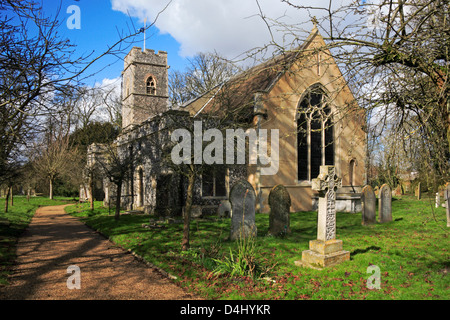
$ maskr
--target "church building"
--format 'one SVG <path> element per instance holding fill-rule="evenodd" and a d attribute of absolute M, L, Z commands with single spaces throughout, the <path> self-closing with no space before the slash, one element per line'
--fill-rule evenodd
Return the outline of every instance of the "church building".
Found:
<path fill-rule="evenodd" d="M 224 163 L 220 165 L 208 164 L 195 179 L 193 206 L 195 216 L 215 214 L 220 204 L 227 201 L 231 187 L 239 179 L 245 179 L 251 183 L 257 195 L 257 212 L 269 212 L 268 196 L 271 189 L 278 184 L 284 185 L 291 196 L 291 212 L 316 210 L 318 194 L 311 189 L 311 180 L 317 177 L 321 165 L 334 165 L 338 176 L 342 179 L 342 187 L 337 190 L 337 211 L 360 212 L 360 194 L 362 186 L 366 183 L 366 153 L 365 112 L 357 104 L 347 84 L 318 31 L 315 27 L 301 47 L 284 53 L 232 77 L 228 81 L 175 109 L 169 106 L 167 53 L 134 47 L 125 58 L 122 85 L 122 105 L 123 129 L 116 143 L 122 154 L 133 155 L 138 159 L 133 165 L 128 179 L 122 186 L 122 203 L 126 208 L 164 216 L 181 214 L 185 205 L 187 184 L 186 177 L 164 158 L 163 151 L 174 144 L 173 135 L 177 128 L 192 128 L 194 123 L 202 123 L 202 133 L 209 128 L 218 128 L 223 132 L 239 123 L 246 132 L 267 133 L 267 154 L 272 161 L 277 161 L 275 170 L 269 175 L 265 169 L 274 164 L 261 161 L 252 161 Z M 114 186 L 104 179 L 105 201 L 107 205 L 114 192 Z M 249 137 L 244 146 L 248 152 L 250 142 Z M 240 148 L 231 150 L 237 154 Z M 276 130 L 277 136 L 269 135 Z"/>

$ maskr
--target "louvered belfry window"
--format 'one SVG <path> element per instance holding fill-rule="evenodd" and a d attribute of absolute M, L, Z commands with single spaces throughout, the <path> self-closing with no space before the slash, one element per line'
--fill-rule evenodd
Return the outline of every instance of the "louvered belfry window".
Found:
<path fill-rule="evenodd" d="M 150 76 L 147 78 L 146 85 L 146 93 L 150 95 L 155 95 L 156 93 L 156 83 L 154 78 L 152 77 L 154 76 Z"/>

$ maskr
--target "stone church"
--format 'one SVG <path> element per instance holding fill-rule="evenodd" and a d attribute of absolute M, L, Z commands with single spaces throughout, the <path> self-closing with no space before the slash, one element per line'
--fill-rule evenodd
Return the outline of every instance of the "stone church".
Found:
<path fill-rule="evenodd" d="M 164 216 L 181 214 L 186 200 L 187 179 L 164 155 L 164 150 L 173 145 L 172 133 L 178 128 L 191 128 L 195 121 L 201 121 L 204 129 L 217 127 L 223 131 L 238 123 L 246 130 L 253 129 L 259 132 L 277 129 L 277 141 L 267 141 L 269 146 L 277 142 L 277 170 L 272 174 L 261 174 L 267 164 L 249 161 L 218 165 L 204 165 L 202 172 L 196 175 L 193 196 L 193 212 L 196 216 L 215 214 L 221 204 L 226 203 L 233 183 L 242 178 L 250 182 L 254 188 L 257 196 L 257 212 L 268 212 L 268 194 L 275 185 L 282 184 L 287 188 L 291 198 L 291 211 L 308 211 L 316 209 L 318 196 L 311 188 L 311 179 L 318 177 L 320 165 L 334 165 L 338 176 L 342 179 L 342 186 L 337 192 L 337 211 L 359 212 L 361 187 L 366 183 L 366 152 L 365 113 L 357 104 L 339 69 L 315 27 L 301 47 L 284 53 L 232 77 L 228 81 L 175 109 L 170 108 L 168 96 L 168 76 L 167 53 L 134 47 L 125 58 L 122 76 L 122 105 L 123 127 L 116 144 L 120 154 L 137 158 L 130 169 L 130 174 L 122 186 L 122 205 L 126 208 Z M 114 186 L 103 178 L 104 203 L 109 204 L 115 195 Z M 97 152 L 101 146 L 91 146 L 91 155 Z M 246 141 L 245 147 L 248 151 L 250 141 Z"/>

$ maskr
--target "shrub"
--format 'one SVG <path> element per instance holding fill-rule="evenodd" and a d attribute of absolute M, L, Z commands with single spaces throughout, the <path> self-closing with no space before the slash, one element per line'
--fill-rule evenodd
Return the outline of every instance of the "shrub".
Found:
<path fill-rule="evenodd" d="M 254 237 L 241 237 L 237 240 L 237 252 L 235 252 L 230 248 L 228 256 L 227 254 L 221 259 L 214 259 L 216 266 L 213 273 L 217 275 L 223 274 L 227 274 L 233 277 L 243 277 L 260 278 L 266 275 L 272 267 L 268 267 L 258 261 L 257 256 L 258 254 L 256 244 Z"/>

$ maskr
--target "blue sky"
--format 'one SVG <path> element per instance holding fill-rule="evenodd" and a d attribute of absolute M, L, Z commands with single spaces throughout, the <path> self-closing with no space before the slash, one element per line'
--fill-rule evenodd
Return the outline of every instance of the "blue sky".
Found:
<path fill-rule="evenodd" d="M 117 42 L 120 38 L 119 33 L 127 34 L 144 26 L 137 17 L 128 16 L 121 12 L 113 10 L 109 0 L 82 0 L 78 1 L 70 0 L 42 0 L 46 14 L 56 15 L 60 4 L 59 18 L 61 22 L 59 33 L 77 47 L 76 51 L 78 55 L 91 55 L 94 57 L 102 53 L 111 45 Z M 119 77 L 123 67 L 123 58 L 132 46 L 136 46 L 143 47 L 143 34 L 140 34 L 133 43 L 124 43 L 122 53 L 118 56 L 107 56 L 103 57 L 91 67 L 89 75 L 95 74 L 86 81 L 91 84 L 99 82 L 106 78 L 111 79 Z M 168 34 L 160 34 L 157 28 L 153 27 L 146 32 L 146 47 L 151 49 L 167 51 L 172 53 L 168 55 L 168 62 L 171 68 L 183 70 L 187 58 L 178 55 L 180 44 L 172 37 Z M 70 5 L 77 5 L 80 9 L 80 29 L 69 29 L 67 26 L 67 20 L 72 16 L 73 12 L 66 13 Z"/>
<path fill-rule="evenodd" d="M 296 26 L 296 36 L 305 39 L 312 28 L 311 15 L 320 16 L 320 12 L 313 13 L 296 9 L 279 0 L 106 0 L 35 0 L 43 3 L 45 15 L 55 15 L 60 5 L 59 18 L 61 22 L 60 33 L 76 45 L 78 54 L 91 54 L 95 56 L 105 51 L 107 47 L 115 43 L 120 37 L 118 32 L 126 34 L 144 26 L 144 18 L 150 23 L 155 21 L 155 25 L 147 31 L 146 48 L 167 51 L 170 70 L 183 70 L 189 58 L 200 52 L 215 52 L 231 60 L 242 57 L 246 51 L 266 45 L 273 38 L 278 45 L 285 47 L 291 44 L 292 39 L 285 30 L 272 29 L 272 35 L 265 24 L 277 21 Z M 143 47 L 143 35 L 141 34 L 131 43 L 124 47 L 122 53 L 117 56 L 104 57 L 93 65 L 89 72 L 96 74 L 88 80 L 88 84 L 100 83 L 106 79 L 118 79 L 123 68 L 123 58 L 133 45 Z M 65 23 L 72 16 L 72 12 L 66 13 L 70 5 L 76 5 L 80 10 L 80 29 L 69 29 Z M 306 6 L 309 1 L 316 6 L 328 7 L 328 0 L 305 0 L 301 2 Z M 261 11 L 268 20 L 261 19 Z M 160 11 L 167 6 L 166 10 Z"/>

